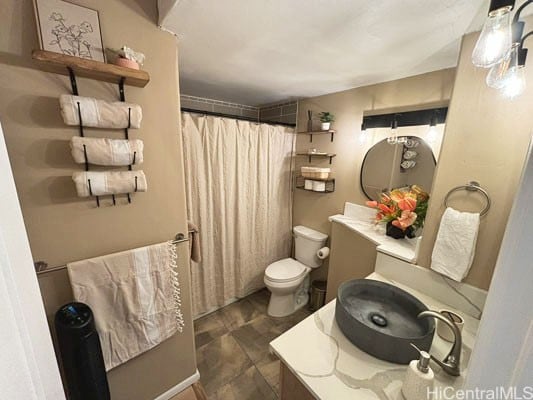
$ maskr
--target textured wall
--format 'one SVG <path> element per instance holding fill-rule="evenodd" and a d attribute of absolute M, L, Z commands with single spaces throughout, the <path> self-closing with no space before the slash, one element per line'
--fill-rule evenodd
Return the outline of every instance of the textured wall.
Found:
<path fill-rule="evenodd" d="M 38 44 L 31 0 L 7 0 L 2 2 L 0 22 L 0 115 L 34 260 L 44 260 L 52 266 L 168 240 L 178 232 L 186 232 L 186 213 L 181 145 L 178 89 L 177 48 L 175 37 L 156 28 L 157 10 L 153 0 L 88 0 L 75 2 L 101 11 L 100 16 L 104 45 L 116 48 L 126 44 L 147 54 L 145 68 L 151 75 L 151 81 L 145 89 L 126 87 L 126 100 L 142 104 L 144 115 L 142 129 L 131 131 L 131 137 L 145 140 L 145 162 L 142 167 L 148 178 L 148 192 L 134 195 L 132 205 L 106 206 L 97 209 L 94 200 L 77 199 L 71 178 L 72 172 L 83 168 L 72 161 L 69 150 L 69 139 L 78 133 L 76 129 L 63 124 L 59 111 L 58 95 L 71 92 L 67 77 L 40 72 L 31 60 L 31 52 Z M 187 248 L 182 244 L 180 263 L 187 327 L 185 332 L 170 339 L 157 348 L 111 371 L 109 375 L 114 399 L 151 399 L 194 373 L 196 368 L 190 315 Z M 41 288 L 48 315 L 52 315 L 59 304 L 70 299 L 70 289 L 65 272 L 56 272 L 41 279 Z M 79 78 L 78 83 L 80 94 L 111 100 L 118 99 L 118 86 Z M 122 138 L 123 132 L 100 132 L 88 129 L 87 136 L 106 136 Z"/>

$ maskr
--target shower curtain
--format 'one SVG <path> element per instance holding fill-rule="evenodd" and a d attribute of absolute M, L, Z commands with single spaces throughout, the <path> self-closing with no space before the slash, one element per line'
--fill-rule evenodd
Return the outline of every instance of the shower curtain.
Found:
<path fill-rule="evenodd" d="M 184 145 L 188 215 L 190 220 L 199 227 L 202 258 L 201 263 L 191 263 L 193 310 L 195 316 L 214 310 L 263 287 L 264 269 L 272 262 L 290 256 L 291 240 L 291 159 L 295 138 L 294 129 L 276 125 L 262 124 L 184 112 L 182 116 L 182 130 Z"/>

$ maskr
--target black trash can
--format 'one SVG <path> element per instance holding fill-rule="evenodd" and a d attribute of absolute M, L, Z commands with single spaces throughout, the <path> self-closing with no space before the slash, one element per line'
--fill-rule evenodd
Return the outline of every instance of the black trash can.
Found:
<path fill-rule="evenodd" d="M 59 348 L 69 400 L 110 400 L 110 394 L 100 341 L 95 326 L 93 314 L 88 305 L 82 303 L 74 302 L 62 306 L 55 314 L 55 324 Z"/>
<path fill-rule="evenodd" d="M 311 296 L 309 304 L 309 309 L 312 311 L 316 311 L 322 307 L 325 303 L 326 289 L 327 285 L 327 281 L 321 280 L 314 280 L 311 285 Z"/>

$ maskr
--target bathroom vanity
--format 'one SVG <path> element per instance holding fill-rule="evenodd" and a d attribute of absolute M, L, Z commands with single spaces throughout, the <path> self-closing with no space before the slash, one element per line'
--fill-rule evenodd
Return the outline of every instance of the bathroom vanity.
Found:
<path fill-rule="evenodd" d="M 352 279 L 364 278 L 373 272 L 378 252 L 389 255 L 409 263 L 415 263 L 417 256 L 417 248 L 419 244 L 420 238 L 408 239 L 394 239 L 385 235 L 383 225 L 374 225 L 376 210 L 363 206 L 346 202 L 343 214 L 330 216 L 328 220 L 332 223 L 331 238 L 331 253 L 329 262 L 328 281 L 326 301 L 330 301 L 336 297 L 338 287 L 342 282 Z"/>
<path fill-rule="evenodd" d="M 325 400 L 360 399 L 372 399 L 391 400 L 402 399 L 401 387 L 408 366 L 396 364 L 380 360 L 364 352 L 352 344 L 340 330 L 335 320 L 336 301 L 332 300 L 318 311 L 270 343 L 271 350 L 281 361 L 281 399 L 321 399 Z M 435 389 L 450 387 L 454 390 L 463 385 L 466 369 L 475 340 L 479 321 L 460 308 L 456 308 L 462 301 L 452 289 L 430 282 L 421 282 L 431 277 L 419 267 L 405 263 L 396 264 L 389 256 L 379 254 L 376 271 L 370 274 L 367 278 L 389 283 L 404 290 L 419 299 L 431 310 L 449 309 L 461 315 L 464 319 L 461 371 L 461 376 L 453 377 L 445 373 L 432 361 L 431 366 L 435 373 Z M 444 341 L 436 333 L 429 353 L 441 360 L 448 352 L 452 344 Z M 418 288 L 427 288 L 430 284 L 436 287 L 432 295 L 440 299 L 447 298 L 446 290 L 450 290 L 451 304 L 445 304 L 441 301 L 407 285 L 406 281 Z M 483 293 L 473 293 L 473 300 L 478 304 L 483 301 Z M 398 268 L 413 269 L 408 271 L 398 271 Z"/>

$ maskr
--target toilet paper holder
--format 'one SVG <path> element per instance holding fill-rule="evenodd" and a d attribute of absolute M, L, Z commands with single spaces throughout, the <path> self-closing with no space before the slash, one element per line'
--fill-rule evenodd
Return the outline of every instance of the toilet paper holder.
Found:
<path fill-rule="evenodd" d="M 323 260 L 329 257 L 330 251 L 329 247 L 325 246 L 326 247 L 323 247 L 317 251 L 317 257 L 322 260 Z"/>

